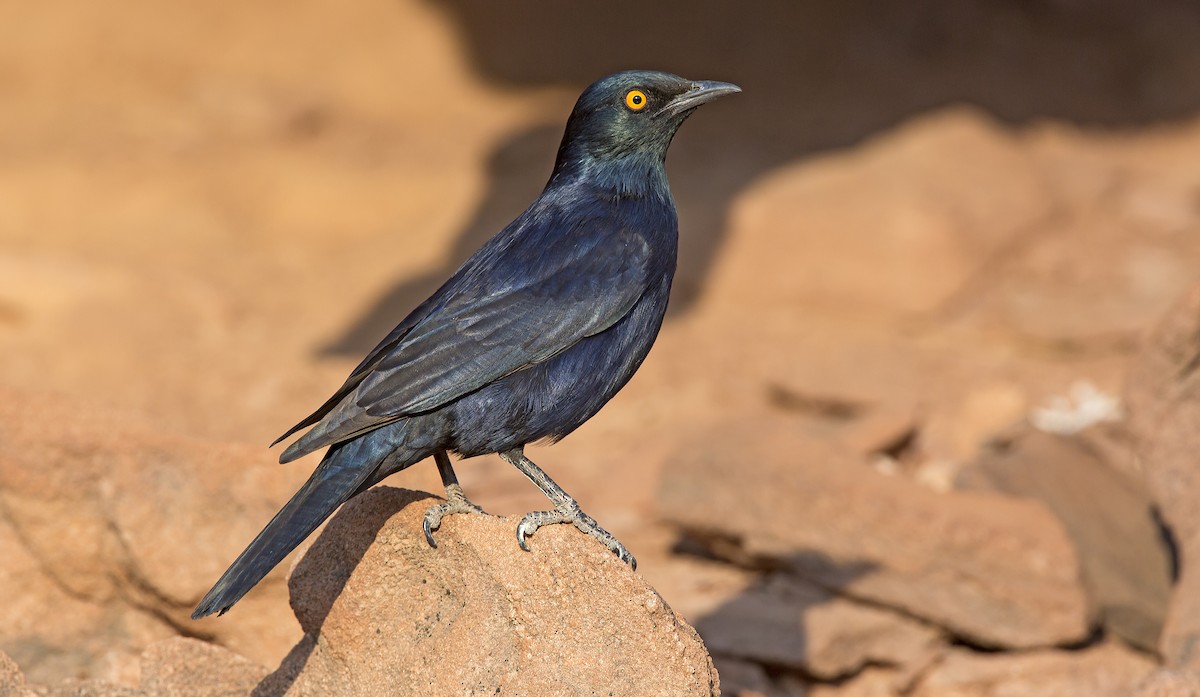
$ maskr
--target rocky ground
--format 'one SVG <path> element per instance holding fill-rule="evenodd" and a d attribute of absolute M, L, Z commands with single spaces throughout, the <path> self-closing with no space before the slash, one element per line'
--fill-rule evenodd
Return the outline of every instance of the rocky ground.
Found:
<path fill-rule="evenodd" d="M 558 11 L 492 16 L 489 3 L 167 3 L 65 1 L 7 6 L 0 28 L 0 505 L 0 695 L 543 694 L 714 694 L 768 697 L 1200 696 L 1199 475 L 1194 460 L 1200 423 L 1200 96 L 1185 78 L 1200 68 L 1200 15 L 1187 3 L 1162 0 L 1138 15 L 1119 3 L 1095 3 L 1083 21 L 1074 2 L 922 2 L 914 13 L 806 3 L 731 20 L 726 27 L 761 38 L 741 48 L 716 43 L 712 8 L 702 4 L 681 29 L 657 4 L 646 17 L 669 41 L 622 26 L 620 5 L 585 32 Z M 636 575 L 570 528 L 539 531 L 529 555 L 515 548 L 512 518 L 448 520 L 435 551 L 419 535 L 420 491 L 439 491 L 433 467 L 418 466 L 343 511 L 302 559 L 286 562 L 225 617 L 191 622 L 190 608 L 315 464 L 277 465 L 264 445 L 318 404 L 380 335 L 476 245 L 536 195 L 580 80 L 627 64 L 598 65 L 595 35 L 628 39 L 630 61 L 743 84 L 747 93 L 698 114 L 682 131 L 669 163 L 683 227 L 678 303 L 643 370 L 603 412 L 563 443 L 530 452 L 640 559 Z M 478 458 L 457 468 L 469 494 L 491 512 L 510 517 L 545 505 L 537 491 L 498 458 Z M 559 63 L 543 57 L 569 43 L 589 49 Z"/>

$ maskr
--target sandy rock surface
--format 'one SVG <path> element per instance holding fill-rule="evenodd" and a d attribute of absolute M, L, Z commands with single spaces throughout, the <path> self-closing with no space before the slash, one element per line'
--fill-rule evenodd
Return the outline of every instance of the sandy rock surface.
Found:
<path fill-rule="evenodd" d="M 1196 288 L 1182 299 L 1151 335 L 1131 374 L 1128 389 L 1132 423 L 1138 440 L 1137 463 L 1144 471 L 1150 490 L 1172 530 L 1181 556 L 1180 577 L 1174 593 L 1161 642 L 1161 650 L 1169 665 L 1192 669 L 1200 667 L 1200 569 L 1192 560 L 1200 560 L 1200 516 L 1194 503 L 1200 495 L 1200 470 L 1196 466 L 1195 453 L 1200 444 L 1200 383 L 1195 368 L 1200 365 L 1200 288 Z"/>
<path fill-rule="evenodd" d="M 27 697 L 32 694 L 27 688 L 22 674 L 18 665 L 6 654 L 0 651 L 0 694 L 4 697 Z"/>
<path fill-rule="evenodd" d="M 256 686 L 269 674 L 269 669 L 229 650 L 209 643 L 187 638 L 174 638 L 150 646 L 141 656 L 140 689 L 150 697 L 240 697 L 251 694 Z"/>
<path fill-rule="evenodd" d="M 1043 502 L 1063 524 L 1080 555 L 1085 584 L 1095 604 L 1103 626 L 1126 641 L 1146 651 L 1156 651 L 1166 616 L 1172 582 L 1173 560 L 1144 484 L 1107 462 L 1098 448 L 1084 438 L 1058 436 L 1029 429 L 985 455 L 960 477 L 960 487 L 998 491 Z"/>
<path fill-rule="evenodd" d="M 1136 689 L 1129 693 L 1131 697 L 1200 697 L 1200 674 L 1189 671 L 1180 671 L 1168 669 L 1163 669 L 1154 672 L 1144 680 Z"/>
<path fill-rule="evenodd" d="M 420 526 L 425 508 L 433 502 L 426 494 L 382 487 L 353 500 L 333 520 L 296 567 L 290 582 L 294 608 L 306 635 L 257 692 L 263 695 L 475 694 L 577 694 L 716 695 L 719 691 L 717 673 L 698 635 L 649 586 L 607 550 L 567 525 L 541 529 L 531 541 L 532 553 L 521 552 L 513 536 L 517 520 L 476 516 L 451 518 L 437 533 L 438 549 L 428 547 Z"/>
<path fill-rule="evenodd" d="M 920 697 L 1124 697 L 1154 668 L 1154 663 L 1143 656 L 1117 646 L 1103 645 L 1080 652 L 1042 651 L 1010 656 L 1002 655 L 981 656 L 959 651 L 951 653 L 923 679 L 911 694 Z"/>
<path fill-rule="evenodd" d="M 846 595 L 895 608 L 941 627 L 971 642 L 987 646 L 1027 648 L 1079 641 L 1090 631 L 1090 611 L 1076 552 L 1060 523 L 1038 503 L 979 493 L 935 493 L 903 478 L 888 477 L 862 464 L 849 452 L 790 432 L 788 420 L 762 418 L 726 432 L 733 449 L 689 448 L 678 454 L 665 469 L 661 493 L 663 516 L 709 542 L 719 555 L 726 540 L 737 540 L 732 554 L 777 565 L 794 575 Z"/>
<path fill-rule="evenodd" d="M 27 685 L 17 665 L 4 654 L 0 652 L 0 697 L 247 697 L 269 671 L 247 659 L 228 650 L 200 640 L 177 637 L 151 645 L 140 657 L 140 686 L 134 687 L 97 679 L 86 680 L 68 679 L 42 685 Z"/>
<path fill-rule="evenodd" d="M 290 494 L 290 480 L 262 449 L 220 445 L 163 433 L 136 417 L 79 404 L 65 397 L 0 388 L 0 545 L 6 561 L 0 568 L 0 590 L 14 600 L 0 606 L 0 645 L 18 661 L 31 681 L 43 682 L 74 674 L 125 681 L 136 677 L 137 658 L 148 644 L 177 635 L 184 626 L 265 662 L 276 658 L 299 634 L 284 605 L 283 569 L 270 576 L 248 604 L 248 622 L 193 625 L 187 617 L 196 601 L 274 510 L 274 501 Z"/>

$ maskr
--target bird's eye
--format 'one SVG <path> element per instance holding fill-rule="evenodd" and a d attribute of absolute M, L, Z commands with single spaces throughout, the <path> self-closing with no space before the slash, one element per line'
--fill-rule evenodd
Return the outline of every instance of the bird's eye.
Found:
<path fill-rule="evenodd" d="M 626 106 L 633 111 L 639 111 L 645 108 L 648 102 L 648 98 L 644 92 L 635 88 L 627 93 L 624 100 Z"/>

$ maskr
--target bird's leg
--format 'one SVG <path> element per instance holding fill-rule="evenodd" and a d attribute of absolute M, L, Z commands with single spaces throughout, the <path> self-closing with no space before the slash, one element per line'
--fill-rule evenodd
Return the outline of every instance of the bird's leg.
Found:
<path fill-rule="evenodd" d="M 529 551 L 526 539 L 542 526 L 561 523 L 569 523 L 598 540 L 632 568 L 636 570 L 636 559 L 613 535 L 599 526 L 595 520 L 581 510 L 576 502 L 539 467 L 524 455 L 523 448 L 517 448 L 500 453 L 501 458 L 514 466 L 533 482 L 554 503 L 554 510 L 530 512 L 524 516 L 518 525 L 516 533 L 519 544 L 522 549 Z"/>
<path fill-rule="evenodd" d="M 434 456 L 446 493 L 447 500 L 443 503 L 434 505 L 427 509 L 424 518 L 423 527 L 425 536 L 430 547 L 437 548 L 433 535 L 433 531 L 439 528 L 443 517 L 447 515 L 464 513 L 487 514 L 484 510 L 467 499 L 463 490 L 458 482 L 447 454 L 445 450 L 436 452 Z"/>

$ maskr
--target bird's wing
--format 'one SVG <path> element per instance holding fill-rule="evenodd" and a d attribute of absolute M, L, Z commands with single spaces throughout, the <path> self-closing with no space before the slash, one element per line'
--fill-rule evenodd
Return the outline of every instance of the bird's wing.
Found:
<path fill-rule="evenodd" d="M 301 430 L 318 422 L 330 412 L 351 392 L 361 383 L 363 379 L 411 330 L 415 325 L 428 316 L 431 312 L 453 289 L 457 276 L 452 278 L 430 297 L 414 310 L 399 324 L 369 353 L 351 373 L 340 388 L 315 411 L 272 442 L 271 446 L 275 445 Z"/>
<path fill-rule="evenodd" d="M 650 283 L 653 264 L 652 248 L 643 235 L 613 219 L 592 217 L 572 226 L 557 225 L 546 235 L 524 234 L 490 250 L 493 258 L 479 264 L 428 315 L 419 321 L 366 369 L 357 385 L 307 433 L 284 452 L 280 461 L 289 461 L 325 446 L 351 438 L 402 417 L 436 408 L 506 375 L 545 360 L 587 336 L 603 331 L 627 314 Z"/>

